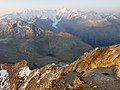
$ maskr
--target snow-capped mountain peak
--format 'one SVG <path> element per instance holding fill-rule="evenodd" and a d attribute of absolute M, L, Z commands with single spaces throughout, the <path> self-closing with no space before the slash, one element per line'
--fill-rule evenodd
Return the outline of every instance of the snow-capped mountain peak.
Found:
<path fill-rule="evenodd" d="M 61 16 L 62 18 L 62 16 L 66 17 L 67 15 L 71 15 L 71 13 L 77 13 L 77 15 L 79 10 L 77 9 L 73 9 L 61 8 L 63 9 L 50 10 L 46 9 L 48 10 L 38 10 L 26 9 L 20 12 L 13 13 L 6 15 L 2 16 L 2 19 L 4 17 L 5 18 L 9 18 L 7 17 L 12 18 L 10 17 L 17 18 L 23 18 L 24 19 L 29 18 L 33 18 L 38 17 L 44 19 L 45 19 L 49 18 L 53 20 L 53 18 L 55 18 L 57 16 Z"/>
<path fill-rule="evenodd" d="M 78 9 L 73 9 L 61 8 L 63 9 L 49 10 L 50 9 L 38 10 L 26 9 L 20 12 L 13 13 L 6 15 L 2 16 L 0 21 L 5 20 L 5 21 L 9 20 L 9 19 L 13 21 L 13 22 L 17 20 L 15 19 L 20 19 L 24 21 L 25 21 L 29 22 L 28 21 L 32 23 L 32 22 L 34 23 L 37 17 L 38 18 L 42 20 L 49 20 L 47 19 L 51 20 L 52 24 L 52 26 L 51 24 L 52 28 L 58 28 L 57 26 L 60 21 L 61 23 L 64 19 L 65 21 L 68 20 L 76 20 L 75 22 L 85 23 L 88 22 L 87 25 L 94 25 L 92 24 L 96 25 L 96 21 L 97 22 L 102 19 L 104 18 L 99 14 L 94 11 L 85 12 L 81 11 Z M 115 19 L 117 17 L 113 16 L 111 17 Z"/>
<path fill-rule="evenodd" d="M 70 10 L 66 8 L 63 8 L 58 11 L 62 13 L 66 13 Z"/>
<path fill-rule="evenodd" d="M 77 15 L 79 15 L 78 9 L 73 9 L 61 8 L 63 9 L 49 10 L 48 9 L 42 10 L 38 10 L 26 9 L 20 12 L 17 12 L 2 16 L 1 18 L 4 19 L 12 18 L 13 19 L 21 18 L 25 20 L 28 19 L 26 20 L 31 19 L 33 19 L 37 17 L 43 19 L 47 19 L 48 18 L 52 20 L 54 22 L 56 22 L 57 19 L 57 23 L 63 16 L 64 17 L 67 19 L 69 19 Z M 59 17 L 59 20 L 58 19 L 57 17 Z"/>

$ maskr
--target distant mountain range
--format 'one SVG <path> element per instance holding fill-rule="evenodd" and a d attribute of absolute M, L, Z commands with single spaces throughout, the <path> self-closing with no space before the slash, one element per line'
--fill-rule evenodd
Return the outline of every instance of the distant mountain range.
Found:
<path fill-rule="evenodd" d="M 120 20 L 119 18 L 120 14 L 108 14 L 104 13 L 101 14 L 93 11 L 85 12 L 81 11 L 77 9 L 73 9 L 61 8 L 63 9 L 51 10 L 27 10 L 27 9 L 21 12 L 17 13 L 13 13 L 2 16 L 0 21 L 3 26 L 4 26 L 8 21 L 14 24 L 19 22 L 19 20 L 21 20 L 34 25 L 39 28 L 43 29 L 44 31 L 47 30 L 47 31 L 49 30 L 55 32 L 66 32 L 79 37 L 85 42 L 89 44 L 94 47 L 98 47 L 103 46 L 120 43 Z"/>
<path fill-rule="evenodd" d="M 8 62 L 8 59 L 11 63 L 12 61 L 14 62 L 21 59 L 25 58 L 33 62 L 41 61 L 45 65 L 49 63 L 54 62 L 58 63 L 62 61 L 62 62 L 67 63 L 72 61 L 80 55 L 85 52 L 92 49 L 93 48 L 110 45 L 115 44 L 119 44 L 120 42 L 120 23 L 119 14 L 113 15 L 101 14 L 93 11 L 85 12 L 81 11 L 77 9 L 73 9 L 61 8 L 63 9 L 51 10 L 25 10 L 21 12 L 17 12 L 5 15 L 1 17 L 0 18 L 0 50 L 1 50 L 0 54 L 1 62 Z M 49 62 L 45 62 L 45 60 L 49 60 Z"/>

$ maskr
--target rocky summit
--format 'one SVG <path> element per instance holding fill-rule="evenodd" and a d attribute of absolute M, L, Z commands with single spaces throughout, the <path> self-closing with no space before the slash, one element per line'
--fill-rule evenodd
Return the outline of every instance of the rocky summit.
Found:
<path fill-rule="evenodd" d="M 114 45 L 105 47 L 97 48 L 88 52 L 84 53 L 83 55 L 73 62 L 69 64 L 57 64 L 57 65 L 53 63 L 45 66 L 44 67 L 31 70 L 30 69 L 27 64 L 27 62 L 26 60 L 22 60 L 19 62 L 15 64 L 10 64 L 4 63 L 6 64 L 1 64 L 0 77 L 0 90 L 120 90 L 120 79 L 119 81 L 120 75 L 120 45 L 118 44 L 119 45 Z"/>

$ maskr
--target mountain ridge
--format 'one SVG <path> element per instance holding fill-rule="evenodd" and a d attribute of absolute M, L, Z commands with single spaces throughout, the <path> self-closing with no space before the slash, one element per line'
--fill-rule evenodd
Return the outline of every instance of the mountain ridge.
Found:
<path fill-rule="evenodd" d="M 119 81 L 120 82 L 118 78 L 120 77 L 120 45 L 118 44 L 119 45 L 114 45 L 106 47 L 98 48 L 95 49 L 85 53 L 79 58 L 77 60 L 70 64 L 66 64 L 61 66 L 53 64 L 49 64 L 44 67 L 32 70 L 29 69 L 29 67 L 27 67 L 27 62 L 24 60 L 19 62 L 15 64 L 1 64 L 1 68 L 2 70 L 0 72 L 2 73 L 1 77 L 4 78 L 1 83 L 2 87 L 0 88 L 4 89 L 2 88 L 9 90 L 15 89 L 20 90 L 28 89 L 32 90 L 34 87 L 34 90 L 46 90 L 44 89 L 51 90 L 67 90 L 71 89 L 72 90 L 77 89 L 75 90 L 81 89 L 83 90 L 94 89 L 98 90 L 103 89 L 109 90 L 117 89 L 119 90 L 119 86 L 117 88 L 116 85 L 119 85 Z M 109 83 L 111 84 L 113 85 L 108 87 Z M 106 83 L 103 86 L 102 82 Z"/>

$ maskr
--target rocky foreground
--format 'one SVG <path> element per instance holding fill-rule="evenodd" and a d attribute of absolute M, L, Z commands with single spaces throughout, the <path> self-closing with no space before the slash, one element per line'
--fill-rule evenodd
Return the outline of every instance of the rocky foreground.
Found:
<path fill-rule="evenodd" d="M 55 63 L 44 66 L 44 67 L 32 70 L 31 71 L 27 65 L 27 64 L 26 60 L 23 60 L 15 64 L 1 64 L 0 77 L 0 90 L 120 90 L 120 79 L 119 81 L 120 75 L 120 45 L 115 45 L 106 47 L 98 48 L 97 48 L 89 52 L 85 53 L 79 58 L 77 60 L 70 64 L 60 64 L 56 65 Z"/>

